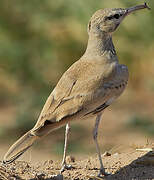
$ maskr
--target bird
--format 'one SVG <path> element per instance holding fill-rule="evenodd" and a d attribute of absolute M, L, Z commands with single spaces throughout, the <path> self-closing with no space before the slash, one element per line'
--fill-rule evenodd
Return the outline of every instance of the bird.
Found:
<path fill-rule="evenodd" d="M 100 163 L 100 167 L 98 176 L 104 176 L 108 175 L 103 164 L 99 144 L 97 139 L 99 123 L 102 118 L 102 115 L 105 109 L 113 103 L 123 92 L 127 85 L 129 74 L 127 66 L 119 63 L 116 51 L 112 39 L 112 35 L 124 19 L 130 14 L 138 10 L 147 8 L 150 9 L 146 3 L 128 8 L 110 8 L 97 10 L 91 17 L 87 27 L 88 35 L 89 36 L 86 50 L 82 57 L 72 65 L 70 67 L 62 76 L 57 84 L 49 96 L 34 127 L 25 134 L 11 146 L 7 153 L 4 155 L 3 164 L 9 164 L 15 160 L 34 144 L 34 142 L 45 136 L 56 129 L 66 125 L 64 152 L 62 164 L 61 172 L 66 168 L 67 170 L 66 158 L 66 154 L 70 124 L 72 121 L 85 120 L 91 118 L 95 119 L 95 123 L 93 131 L 93 138 L 95 143 L 99 161 Z"/>

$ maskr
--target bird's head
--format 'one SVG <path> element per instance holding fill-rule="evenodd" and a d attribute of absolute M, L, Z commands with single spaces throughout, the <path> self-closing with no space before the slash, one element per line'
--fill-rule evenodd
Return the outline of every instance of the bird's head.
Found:
<path fill-rule="evenodd" d="M 146 2 L 144 5 L 140 5 L 128 8 L 119 8 L 107 9 L 103 9 L 96 11 L 92 17 L 91 18 L 88 25 L 88 31 L 89 35 L 91 33 L 95 35 L 96 36 L 100 36 L 100 35 L 105 33 L 106 34 L 110 34 L 114 32 L 126 16 L 134 12 L 135 11 L 146 8 L 151 9 L 147 6 Z"/>

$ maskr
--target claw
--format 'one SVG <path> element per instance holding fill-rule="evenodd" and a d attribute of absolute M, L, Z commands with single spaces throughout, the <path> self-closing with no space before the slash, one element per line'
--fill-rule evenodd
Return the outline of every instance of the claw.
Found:
<path fill-rule="evenodd" d="M 98 177 L 103 178 L 101 177 L 112 175 L 109 173 L 105 172 L 105 169 L 100 169 L 98 176 Z"/>
<path fill-rule="evenodd" d="M 73 168 L 72 165 L 70 165 L 64 164 L 61 169 L 60 172 L 61 175 L 65 170 L 71 170 Z"/>

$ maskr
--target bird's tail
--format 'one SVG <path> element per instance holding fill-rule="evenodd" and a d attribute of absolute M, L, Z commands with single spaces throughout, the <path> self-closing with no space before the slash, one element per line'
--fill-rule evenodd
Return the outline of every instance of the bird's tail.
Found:
<path fill-rule="evenodd" d="M 25 134 L 18 140 L 13 144 L 5 155 L 3 161 L 4 164 L 8 164 L 14 161 L 15 160 L 24 153 L 27 149 L 31 147 L 35 141 L 40 137 L 37 136 L 32 134 L 31 131 L 29 131 Z"/>

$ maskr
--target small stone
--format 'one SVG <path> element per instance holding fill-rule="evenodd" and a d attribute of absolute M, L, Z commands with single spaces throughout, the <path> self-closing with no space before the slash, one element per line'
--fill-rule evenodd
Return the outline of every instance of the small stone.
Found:
<path fill-rule="evenodd" d="M 66 159 L 66 163 L 68 164 L 72 162 L 75 162 L 75 157 L 71 156 L 67 156 Z"/>
<path fill-rule="evenodd" d="M 44 165 L 48 165 L 46 164 L 50 165 L 53 164 L 53 160 L 48 160 L 44 162 Z"/>
<path fill-rule="evenodd" d="M 110 153 L 106 151 L 103 155 L 104 157 L 111 156 L 111 153 Z"/>
<path fill-rule="evenodd" d="M 45 177 L 45 174 L 43 173 L 37 173 L 36 176 L 38 179 L 41 179 Z"/>
<path fill-rule="evenodd" d="M 120 153 L 116 153 L 112 155 L 117 156 L 120 155 L 118 154 Z"/>

